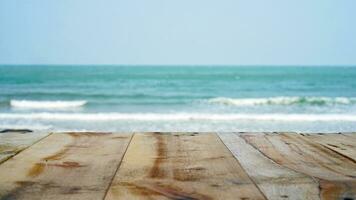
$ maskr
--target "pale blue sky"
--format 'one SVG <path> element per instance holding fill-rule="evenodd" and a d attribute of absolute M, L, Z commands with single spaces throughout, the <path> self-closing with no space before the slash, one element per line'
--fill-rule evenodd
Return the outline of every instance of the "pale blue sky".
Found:
<path fill-rule="evenodd" d="M 335 64 L 348 65 L 356 65 L 356 0 L 203 0 L 90 0 L 0 0 L 0 63 L 13 64 L 127 64 L 171 64 L 210 65 L 215 64 L 226 65 L 284 65 L 331 65 Z"/>

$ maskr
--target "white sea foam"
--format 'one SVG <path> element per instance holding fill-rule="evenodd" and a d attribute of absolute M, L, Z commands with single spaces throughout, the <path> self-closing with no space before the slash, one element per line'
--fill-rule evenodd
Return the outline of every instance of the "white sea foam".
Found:
<path fill-rule="evenodd" d="M 84 101 L 38 101 L 20 100 L 12 100 L 11 99 L 10 104 L 12 107 L 20 108 L 33 109 L 62 109 L 79 107 L 83 106 L 88 102 Z"/>
<path fill-rule="evenodd" d="M 47 130 L 52 128 L 54 127 L 50 125 L 46 125 L 35 123 L 26 123 L 22 124 L 18 123 L 6 123 L 4 124 L 0 124 L 0 130 L 3 129 L 22 129 L 39 130 Z"/>
<path fill-rule="evenodd" d="M 0 113 L 0 120 L 38 120 L 61 121 L 189 121 L 193 120 L 212 121 L 226 121 L 243 120 L 286 121 L 347 121 L 356 122 L 356 115 L 350 114 L 224 114 L 202 113 L 49 113 L 46 112 L 42 113 Z"/>
<path fill-rule="evenodd" d="M 236 106 L 244 106 L 267 105 L 331 105 L 342 104 L 346 105 L 351 104 L 356 104 L 356 98 L 340 97 L 285 97 L 281 97 L 259 98 L 236 98 L 216 97 L 218 98 L 213 98 L 208 100 L 209 103 Z"/>

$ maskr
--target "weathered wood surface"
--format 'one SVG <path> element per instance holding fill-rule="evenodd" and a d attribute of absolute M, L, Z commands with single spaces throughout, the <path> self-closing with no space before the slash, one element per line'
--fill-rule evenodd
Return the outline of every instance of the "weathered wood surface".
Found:
<path fill-rule="evenodd" d="M 48 133 L 38 132 L 31 132 L 11 131 L 2 131 L 2 133 L 0 133 L 0 164 L 18 153 L 24 149 L 48 135 Z"/>
<path fill-rule="evenodd" d="M 273 200 L 296 199 L 337 199 L 347 200 L 356 199 L 356 164 L 355 159 L 356 133 L 328 134 L 267 133 L 206 133 L 148 133 L 126 134 L 92 133 L 61 133 L 37 135 L 30 133 L 23 134 L 19 133 L 0 133 L 0 144 L 12 144 L 23 149 L 19 154 L 13 146 L 14 156 L 0 164 L 0 200 L 9 199 L 104 199 L 108 200 L 123 199 L 238 199 L 269 199 Z"/>
<path fill-rule="evenodd" d="M 131 134 L 123 134 L 119 135 L 100 133 L 66 133 L 62 134 L 53 134 L 44 139 L 0 165 L 0 199 L 96 199 L 103 199 L 106 192 L 117 169 L 131 138 Z"/>
<path fill-rule="evenodd" d="M 346 156 L 350 159 L 355 161 L 356 163 L 356 137 L 349 137 L 353 135 L 349 134 L 343 134 L 339 133 L 337 134 L 303 134 L 301 135 L 305 136 L 314 142 L 318 143 L 326 148 L 327 148 L 340 154 Z"/>
<path fill-rule="evenodd" d="M 283 200 L 287 199 L 294 200 L 310 200 L 319 199 L 319 184 L 311 177 L 282 166 L 263 155 L 259 150 L 248 144 L 246 142 L 238 133 L 219 133 L 220 137 L 236 158 L 240 162 L 242 166 L 268 199 L 279 200 Z M 257 138 L 264 133 L 256 133 Z"/>
<path fill-rule="evenodd" d="M 185 199 L 189 200 L 198 199 L 265 199 L 263 195 L 249 178 L 245 172 L 220 140 L 216 134 L 176 134 L 149 133 L 145 134 L 135 134 L 125 156 L 106 197 L 107 200 L 122 199 Z"/>
<path fill-rule="evenodd" d="M 344 155 L 314 141 L 313 141 L 307 136 L 295 134 L 265 134 L 261 135 L 251 134 L 244 134 L 240 136 L 249 144 L 260 151 L 262 154 L 280 165 L 295 171 L 309 176 L 315 178 L 318 182 L 320 190 L 320 194 L 319 195 L 321 199 L 356 199 L 356 164 L 354 159 Z"/>

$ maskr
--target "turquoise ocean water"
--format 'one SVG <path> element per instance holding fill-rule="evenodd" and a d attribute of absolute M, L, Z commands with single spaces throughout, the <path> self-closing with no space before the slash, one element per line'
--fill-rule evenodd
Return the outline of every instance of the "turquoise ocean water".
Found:
<path fill-rule="evenodd" d="M 76 130 L 105 131 L 288 131 L 323 132 L 356 131 L 356 67 L 260 67 L 188 66 L 50 66 L 0 66 L 0 128 L 23 128 L 62 131 Z"/>

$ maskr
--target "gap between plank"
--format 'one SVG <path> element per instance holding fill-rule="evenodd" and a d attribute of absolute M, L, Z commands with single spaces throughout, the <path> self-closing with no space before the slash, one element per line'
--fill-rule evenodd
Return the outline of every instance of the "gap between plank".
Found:
<path fill-rule="evenodd" d="M 287 166 L 282 165 L 276 162 L 271 158 L 263 152 L 258 148 L 253 145 L 243 137 L 239 136 L 237 137 L 239 137 L 245 141 L 246 143 L 247 144 L 254 148 L 255 149 L 259 152 L 265 157 L 274 163 L 280 166 L 288 169 L 293 171 L 297 173 L 300 173 L 308 177 L 309 177 L 315 181 L 315 183 L 319 185 L 319 189 L 320 187 L 320 183 L 319 181 L 320 179 L 316 177 L 310 175 L 300 171 L 298 171 L 294 169 Z"/>
<path fill-rule="evenodd" d="M 268 200 L 268 198 L 266 196 L 258 186 L 255 182 L 250 176 L 245 169 L 240 163 L 238 160 L 226 145 L 221 138 L 219 134 L 219 132 L 218 132 L 213 133 L 217 136 L 220 141 L 225 147 L 231 155 L 235 160 L 237 163 L 246 174 L 251 181 L 253 185 L 257 188 L 265 199 Z M 233 134 L 235 135 L 235 133 L 230 133 Z"/>
<path fill-rule="evenodd" d="M 54 133 L 52 132 L 50 132 L 50 133 L 43 137 L 39 139 L 33 143 L 26 147 L 20 150 L 14 154 L 10 156 L 2 161 L 0 161 L 0 165 L 7 161 L 15 156 L 31 147 L 36 144 L 45 139 Z M 33 134 L 37 134 L 35 133 L 30 133 Z"/>
<path fill-rule="evenodd" d="M 137 133 L 133 133 L 130 138 L 130 141 L 129 141 L 120 161 L 118 164 L 118 165 L 108 185 L 108 186 L 105 191 L 103 198 L 103 200 L 105 200 L 108 193 L 110 189 L 116 175 L 118 171 L 121 166 L 121 164 L 123 160 L 130 145 L 133 138 L 136 134 Z"/>

